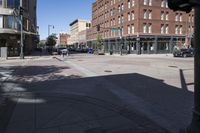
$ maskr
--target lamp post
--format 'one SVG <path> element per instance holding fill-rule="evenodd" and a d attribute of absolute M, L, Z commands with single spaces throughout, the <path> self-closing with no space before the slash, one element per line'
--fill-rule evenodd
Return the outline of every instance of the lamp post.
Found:
<path fill-rule="evenodd" d="M 23 2 L 22 1 L 24 0 L 20 0 L 20 8 L 19 6 L 21 20 L 21 33 L 20 46 L 21 49 L 20 54 L 20 59 L 24 59 L 24 53 L 23 48 L 24 50 L 23 36 Z"/>
<path fill-rule="evenodd" d="M 48 36 L 50 36 L 50 29 L 52 26 L 53 30 L 55 28 L 54 25 L 48 25 Z"/>

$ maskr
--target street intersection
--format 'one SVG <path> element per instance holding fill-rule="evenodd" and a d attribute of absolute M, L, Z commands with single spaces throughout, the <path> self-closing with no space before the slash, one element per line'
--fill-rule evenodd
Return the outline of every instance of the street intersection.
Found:
<path fill-rule="evenodd" d="M 0 129 L 6 133 L 17 133 L 15 132 L 25 133 L 29 132 L 36 133 L 104 133 L 139 133 L 143 132 L 150 133 L 163 133 L 168 132 L 175 133 L 184 128 L 190 123 L 192 114 L 193 102 L 194 75 L 193 70 L 194 62 L 193 58 L 173 58 L 172 55 L 152 55 L 108 56 L 110 55 L 102 56 L 80 54 L 68 56 L 64 58 L 59 56 L 46 56 L 30 58 L 23 61 L 19 60 L 10 60 L 0 62 L 0 68 L 1 88 L 0 93 L 1 97 L 5 97 L 11 106 L 5 107 L 14 110 L 7 115 L 6 110 L 1 112 L 0 116 L 8 121 L 1 121 L 8 127 Z"/>

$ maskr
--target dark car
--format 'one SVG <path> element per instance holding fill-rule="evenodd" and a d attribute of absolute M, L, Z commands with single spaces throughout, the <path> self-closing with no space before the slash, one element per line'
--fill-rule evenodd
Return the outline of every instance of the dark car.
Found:
<path fill-rule="evenodd" d="M 94 49 L 90 48 L 89 47 L 88 52 L 89 54 L 93 54 L 94 53 Z"/>
<path fill-rule="evenodd" d="M 183 58 L 188 57 L 193 57 L 194 55 L 194 49 L 190 48 L 188 49 L 175 49 L 173 52 L 174 57 L 185 57 Z"/>

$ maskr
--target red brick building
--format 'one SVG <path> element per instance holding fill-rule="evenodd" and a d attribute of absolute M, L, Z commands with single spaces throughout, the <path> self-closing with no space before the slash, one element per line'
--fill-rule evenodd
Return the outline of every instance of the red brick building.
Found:
<path fill-rule="evenodd" d="M 64 45 L 64 46 L 68 45 L 68 43 L 70 35 L 66 33 L 61 33 L 59 34 L 58 43 L 60 45 Z"/>
<path fill-rule="evenodd" d="M 189 47 L 193 33 L 194 25 L 194 12 L 187 14 L 183 12 L 174 12 L 168 8 L 167 0 L 98 0 L 92 4 L 92 28 L 87 31 L 87 38 L 89 46 L 93 46 L 98 35 L 102 36 L 104 40 L 104 46 L 105 52 L 113 51 L 119 53 L 122 48 L 125 53 L 168 53 L 172 52 L 174 46 L 177 45 L 181 47 Z M 122 42 L 119 30 L 112 30 L 113 28 L 117 28 L 121 29 L 122 33 Z M 97 24 L 101 27 L 99 32 L 97 32 Z"/>

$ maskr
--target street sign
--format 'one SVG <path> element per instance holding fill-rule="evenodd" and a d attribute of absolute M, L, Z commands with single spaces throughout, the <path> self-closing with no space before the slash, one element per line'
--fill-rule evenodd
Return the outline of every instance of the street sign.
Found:
<path fill-rule="evenodd" d="M 112 28 L 111 31 L 114 32 L 119 32 L 121 30 L 118 28 Z"/>

